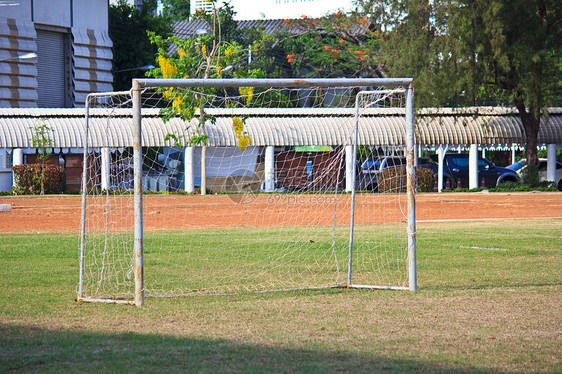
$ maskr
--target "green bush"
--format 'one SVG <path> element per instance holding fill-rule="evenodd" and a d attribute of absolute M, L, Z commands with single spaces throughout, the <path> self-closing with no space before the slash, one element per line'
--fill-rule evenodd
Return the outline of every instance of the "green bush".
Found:
<path fill-rule="evenodd" d="M 433 192 L 434 188 L 435 177 L 433 171 L 429 169 L 421 167 L 415 167 L 416 184 L 416 188 L 417 192 Z"/>
<path fill-rule="evenodd" d="M 41 191 L 41 184 L 42 168 L 44 168 L 44 185 L 45 193 L 61 193 L 65 186 L 65 170 L 61 166 L 46 164 L 48 165 L 34 164 L 26 164 L 24 165 L 17 165 L 12 168 L 14 176 L 14 191 L 16 195 L 35 194 L 39 194 Z"/>
<path fill-rule="evenodd" d="M 406 192 L 407 187 L 406 184 L 406 166 L 401 166 L 399 167 L 394 167 L 383 170 L 379 175 L 378 186 L 379 192 L 392 192 L 390 193 Z M 415 168 L 416 190 L 418 192 L 432 192 L 434 185 L 434 175 L 433 171 L 426 168 L 418 167 Z"/>

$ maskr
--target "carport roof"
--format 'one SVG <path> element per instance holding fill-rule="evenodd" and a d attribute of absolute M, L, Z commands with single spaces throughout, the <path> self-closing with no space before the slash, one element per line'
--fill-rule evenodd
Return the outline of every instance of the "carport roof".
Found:
<path fill-rule="evenodd" d="M 232 126 L 232 117 L 249 115 L 244 128 L 256 146 L 337 145 L 348 144 L 354 124 L 354 108 L 313 109 L 305 108 L 287 109 L 257 108 L 253 109 L 213 109 L 207 111 L 217 119 L 215 124 L 206 124 L 205 128 L 210 146 L 235 146 L 237 142 Z M 470 144 L 491 145 L 525 144 L 525 133 L 517 110 L 506 108 L 474 107 L 458 109 L 421 109 L 416 114 L 416 144 L 428 146 L 444 144 L 465 146 Z M 84 109 L 0 109 L 0 148 L 31 148 L 32 128 L 43 122 L 53 129 L 53 146 L 64 148 L 82 147 L 85 124 Z M 360 116 L 358 138 L 359 145 L 388 145 L 399 146 L 405 144 L 405 123 L 402 110 L 396 109 L 369 109 Z M 93 147 L 131 147 L 133 138 L 132 113 L 130 109 L 112 109 L 113 118 L 110 122 L 101 109 L 91 109 L 89 144 Z M 172 146 L 174 142 L 165 140 L 167 133 L 189 137 L 191 133 L 189 124 L 178 118 L 163 122 L 158 109 L 144 109 L 143 114 L 143 146 Z M 562 108 L 550 108 L 548 118 L 542 118 L 538 139 L 538 144 L 562 144 Z M 195 126 L 194 119 L 191 128 Z"/>

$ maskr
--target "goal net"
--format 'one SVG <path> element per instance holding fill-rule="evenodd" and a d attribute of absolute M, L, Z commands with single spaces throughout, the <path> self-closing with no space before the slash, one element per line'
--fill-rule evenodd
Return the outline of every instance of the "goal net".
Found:
<path fill-rule="evenodd" d="M 413 90 L 408 87 L 410 80 L 353 79 L 339 80 L 163 80 L 136 80 L 132 91 L 88 95 L 86 114 L 82 203 L 79 300 L 143 305 L 145 297 L 162 297 L 338 287 L 356 287 L 416 290 L 413 158 Z"/>

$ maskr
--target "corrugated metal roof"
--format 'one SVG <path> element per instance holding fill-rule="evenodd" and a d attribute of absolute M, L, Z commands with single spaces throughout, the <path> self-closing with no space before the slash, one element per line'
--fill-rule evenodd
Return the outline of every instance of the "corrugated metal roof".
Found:
<path fill-rule="evenodd" d="M 203 33 L 211 33 L 211 27 L 205 20 L 188 20 L 190 21 L 180 20 L 173 24 L 174 33 L 179 39 L 190 38 Z M 287 23 L 285 23 L 283 19 L 276 19 L 274 20 L 246 20 L 236 21 L 236 26 L 238 29 L 247 28 L 263 28 L 266 33 L 270 34 L 274 32 L 285 30 L 296 34 L 297 30 L 292 30 L 288 28 Z"/>
<path fill-rule="evenodd" d="M 348 143 L 353 134 L 354 112 L 353 108 L 328 109 L 209 109 L 207 113 L 216 117 L 216 123 L 205 125 L 209 146 L 236 146 L 237 142 L 232 127 L 232 117 L 250 115 L 244 125 L 255 146 L 274 145 L 280 146 L 309 145 L 339 145 Z M 524 144 L 524 130 L 516 111 L 511 109 L 493 109 L 472 108 L 463 110 L 437 109 L 421 109 L 416 117 L 416 143 L 422 145 L 468 145 L 474 143 L 484 145 L 503 145 L 515 143 Z M 26 148 L 31 146 L 32 128 L 44 122 L 53 129 L 53 146 L 64 148 L 83 147 L 84 109 L 0 109 L 0 147 L 15 148 Z M 359 121 L 358 140 L 360 145 L 403 145 L 405 141 L 405 120 L 400 109 L 369 109 L 363 113 Z M 131 147 L 133 136 L 132 109 L 113 109 L 114 116 L 110 121 L 101 109 L 91 109 L 89 144 L 93 147 Z M 144 109 L 143 114 L 143 146 L 172 146 L 173 142 L 164 140 L 168 133 L 189 138 L 196 126 L 196 119 L 189 123 L 176 118 L 164 123 L 160 117 L 158 109 Z M 538 142 L 542 144 L 562 144 L 562 108 L 552 108 L 548 119 L 542 119 Z"/>

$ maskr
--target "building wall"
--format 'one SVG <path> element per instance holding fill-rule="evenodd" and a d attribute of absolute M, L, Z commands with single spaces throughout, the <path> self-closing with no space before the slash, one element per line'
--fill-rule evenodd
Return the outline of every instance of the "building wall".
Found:
<path fill-rule="evenodd" d="M 112 91 L 112 43 L 108 35 L 108 0 L 19 0 L 17 6 L 2 7 L 0 15 L 0 107 L 18 108 L 23 107 L 83 107 L 86 95 L 91 92 Z M 55 92 L 65 91 L 59 95 L 61 100 L 43 100 L 51 98 L 49 83 L 57 81 Z M 49 55 L 43 51 L 52 49 L 47 36 L 53 36 L 61 40 L 56 50 Z M 22 60 L 13 58 L 30 52 L 38 53 L 38 58 L 31 60 Z"/>

